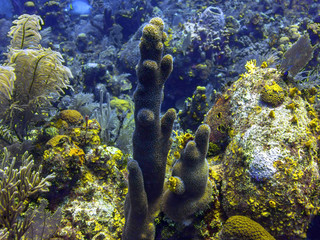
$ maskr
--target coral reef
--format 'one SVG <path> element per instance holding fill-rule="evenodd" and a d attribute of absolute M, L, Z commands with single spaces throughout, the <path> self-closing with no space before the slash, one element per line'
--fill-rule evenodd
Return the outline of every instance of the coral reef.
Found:
<path fill-rule="evenodd" d="M 61 226 L 56 235 L 57 237 L 71 239 L 121 239 L 122 231 L 125 222 L 123 209 L 123 205 L 127 189 L 125 182 L 125 172 L 126 159 L 120 150 L 114 147 L 98 146 L 87 153 L 85 157 L 86 161 L 85 165 L 81 168 L 81 177 L 77 185 L 74 186 L 67 202 L 63 207 L 63 217 Z"/>
<path fill-rule="evenodd" d="M 55 198 L 56 201 L 59 201 L 62 196 L 70 192 L 72 188 L 79 179 L 81 175 L 80 167 L 83 165 L 85 158 L 84 159 L 85 154 L 83 150 L 76 145 L 71 140 L 70 136 L 64 135 L 56 135 L 47 142 L 46 145 L 47 149 L 44 151 L 43 156 L 42 163 L 45 168 L 44 173 L 52 172 L 55 173 L 56 177 L 52 182 L 52 185 L 50 189 L 49 197 Z"/>
<path fill-rule="evenodd" d="M 127 158 L 119 149 L 110 146 L 102 145 L 99 137 L 100 127 L 99 123 L 94 119 L 85 118 L 84 122 L 80 113 L 74 110 L 65 110 L 62 115 L 60 112 L 45 129 L 45 136 L 49 131 L 52 136 L 47 142 L 44 149 L 39 149 L 43 151 L 41 162 L 45 169 L 44 173 L 49 172 L 53 173 L 57 176 L 52 182 L 51 190 L 46 195 L 50 202 L 51 206 L 59 205 L 64 199 L 64 203 L 62 207 L 63 214 L 61 224 L 55 236 L 60 238 L 75 239 L 120 239 L 124 223 L 124 212 L 123 205 L 125 197 L 127 193 L 127 187 L 125 183 Z M 69 122 L 61 120 L 62 117 Z M 70 119 L 70 115 L 76 117 Z"/>
<path fill-rule="evenodd" d="M 231 0 L 138 1 L 76 0 L 60 1 L 56 0 L 14 1 L 0 0 L 0 53 L 0 90 L 0 148 L 5 147 L 16 159 L 13 171 L 22 170 L 21 156 L 26 150 L 34 156 L 34 168 L 29 171 L 37 173 L 39 165 L 44 166 L 41 176 L 44 180 L 47 174 L 56 173 L 48 192 L 41 192 L 42 199 L 37 201 L 39 192 L 26 199 L 12 229 L 18 229 L 21 239 L 102 239 L 139 238 L 138 234 L 145 233 L 147 239 L 219 239 L 219 230 L 223 239 L 242 239 L 259 238 L 240 224 L 260 225 L 278 240 L 318 239 L 319 233 L 319 158 L 320 136 L 319 103 L 320 9 L 318 0 L 235 1 Z M 205 122 L 210 126 L 209 147 L 207 158 L 199 153 L 195 132 L 206 114 Z M 172 123 L 175 113 L 170 109 L 161 121 L 162 111 L 174 106 L 179 112 L 179 120 Z M 12 238 L 4 225 L 0 223 L 0 239 Z M 186 168 L 186 154 L 190 151 L 190 161 L 198 160 L 194 168 Z M 130 89 L 137 84 L 135 113 Z M 14 18 L 24 13 L 40 15 L 22 15 L 10 26 Z M 27 230 L 21 228 L 34 216 Z M 171 80 L 163 84 L 170 70 Z M 161 17 L 165 25 L 157 18 L 146 24 L 153 17 Z M 128 180 L 130 189 L 125 202 Z M 216 101 L 207 115 L 207 102 L 210 107 Z M 199 191 L 196 198 L 190 197 L 195 191 Z M 173 56 L 162 58 L 162 52 Z M 51 217 L 48 211 L 57 210 Z M 131 136 L 137 123 L 133 141 Z M 263 230 L 257 227 L 258 236 Z M 77 7 L 84 5 L 84 12 Z M 1 170 L 0 182 L 5 171 Z M 136 69 L 140 83 L 136 81 Z M 14 203 L 20 203 L 16 196 Z"/>

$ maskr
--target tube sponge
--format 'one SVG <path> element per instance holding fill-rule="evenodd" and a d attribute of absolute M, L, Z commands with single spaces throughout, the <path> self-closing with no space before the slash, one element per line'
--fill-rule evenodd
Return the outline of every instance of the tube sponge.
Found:
<path fill-rule="evenodd" d="M 199 127 L 196 133 L 194 141 L 189 141 L 186 147 L 183 151 L 180 158 L 173 168 L 171 183 L 169 180 L 169 189 L 164 193 L 162 206 L 163 210 L 172 220 L 180 222 L 187 220 L 195 213 L 200 210 L 203 210 L 209 202 L 212 192 L 212 185 L 208 178 L 208 164 L 206 158 L 208 147 L 208 142 L 210 131 L 209 125 L 204 124 Z"/>

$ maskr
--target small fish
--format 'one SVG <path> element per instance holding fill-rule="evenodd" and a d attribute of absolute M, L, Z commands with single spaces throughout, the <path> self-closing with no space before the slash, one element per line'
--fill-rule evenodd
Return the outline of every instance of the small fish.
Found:
<path fill-rule="evenodd" d="M 74 14 L 83 15 L 90 14 L 90 11 L 92 7 L 88 2 L 89 1 L 83 0 L 73 0 L 70 4 L 65 10 L 65 11 L 69 11 Z"/>
<path fill-rule="evenodd" d="M 284 68 L 282 75 L 282 79 L 284 80 L 284 82 L 288 83 L 290 79 L 290 74 L 289 76 L 290 70 L 293 66 L 294 65 L 292 65 L 288 66 L 285 70 Z"/>

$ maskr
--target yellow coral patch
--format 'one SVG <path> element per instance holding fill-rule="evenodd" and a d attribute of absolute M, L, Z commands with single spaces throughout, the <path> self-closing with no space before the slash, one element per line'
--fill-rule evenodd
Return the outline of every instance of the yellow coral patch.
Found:
<path fill-rule="evenodd" d="M 79 148 L 71 148 L 69 154 L 69 156 L 75 156 L 79 157 L 80 162 L 81 166 L 84 162 L 85 160 L 85 154 L 83 150 Z"/>
<path fill-rule="evenodd" d="M 65 135 L 57 135 L 55 136 L 49 140 L 46 144 L 47 145 L 52 146 L 50 147 L 54 147 L 56 146 L 60 143 L 64 142 L 65 141 L 70 142 L 71 140 L 69 136 Z"/>
<path fill-rule="evenodd" d="M 253 60 L 247 61 L 246 65 L 245 66 L 246 69 L 248 73 L 252 73 L 257 67 L 256 66 L 256 61 L 254 58 Z"/>
<path fill-rule="evenodd" d="M 271 85 L 265 85 L 262 91 L 261 92 L 261 100 L 266 103 L 269 104 L 274 107 L 278 106 L 283 102 L 285 97 L 285 93 L 284 91 L 278 84 L 274 83 Z"/>

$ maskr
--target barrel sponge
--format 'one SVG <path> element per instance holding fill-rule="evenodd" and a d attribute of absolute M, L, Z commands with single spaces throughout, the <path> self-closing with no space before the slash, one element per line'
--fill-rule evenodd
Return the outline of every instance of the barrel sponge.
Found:
<path fill-rule="evenodd" d="M 260 224 L 254 221 L 249 218 L 244 216 L 237 215 L 231 217 L 226 221 L 220 234 L 220 240 L 244 239 L 249 240 L 275 240 L 275 238 L 268 233 Z"/>
<path fill-rule="evenodd" d="M 261 100 L 266 103 L 274 107 L 279 106 L 284 100 L 285 96 L 285 92 L 278 84 L 274 83 L 272 85 L 268 85 L 266 84 L 261 92 Z"/>
<path fill-rule="evenodd" d="M 163 198 L 162 208 L 166 215 L 175 221 L 182 222 L 191 219 L 193 214 L 194 214 L 198 211 L 203 210 L 208 204 L 211 198 L 212 190 L 212 185 L 208 178 L 208 164 L 206 158 L 208 147 L 208 142 L 210 130 L 209 126 L 204 124 L 199 127 L 196 133 L 194 141 L 189 141 L 181 154 L 181 157 L 173 167 L 172 176 L 169 180 L 168 184 L 168 188 L 165 192 Z"/>

